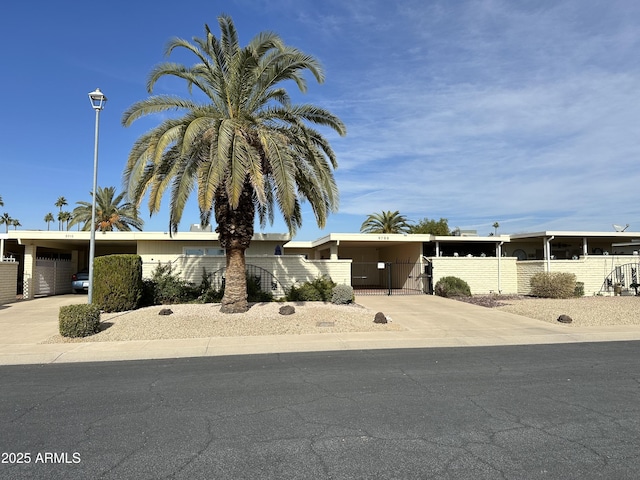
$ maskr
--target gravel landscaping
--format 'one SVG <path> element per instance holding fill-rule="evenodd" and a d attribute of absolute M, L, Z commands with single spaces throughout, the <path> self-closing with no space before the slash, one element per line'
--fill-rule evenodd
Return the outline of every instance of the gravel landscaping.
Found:
<path fill-rule="evenodd" d="M 337 305 L 319 302 L 253 303 L 247 313 L 226 315 L 219 312 L 220 304 L 185 304 L 149 307 L 129 312 L 101 314 L 101 330 L 98 334 L 85 338 L 71 339 L 55 335 L 42 343 L 98 342 L 240 336 L 289 335 L 353 332 L 372 332 L 405 330 L 400 323 L 377 324 L 373 322 L 375 312 L 358 305 Z M 523 296 L 485 296 L 479 295 L 460 300 L 470 303 L 556 324 L 560 315 L 568 315 L 573 321 L 566 327 L 625 325 L 640 325 L 640 296 L 597 296 L 566 299 L 546 299 Z M 281 315 L 278 310 L 285 305 L 292 305 L 296 312 L 291 315 Z M 163 308 L 169 308 L 173 313 L 169 315 L 158 315 Z"/>
<path fill-rule="evenodd" d="M 374 324 L 375 312 L 357 305 L 334 305 L 330 303 L 314 302 L 254 303 L 248 312 L 240 314 L 223 314 L 219 312 L 220 304 L 187 304 L 155 306 L 128 312 L 112 313 L 102 313 L 101 318 L 101 331 L 97 334 L 83 338 L 71 339 L 56 335 L 42 343 L 94 342 L 220 337 L 231 336 L 292 335 L 324 333 L 392 331 L 405 330 L 401 326 L 392 322 L 385 324 Z M 292 305 L 296 311 L 291 315 L 281 315 L 278 310 L 285 305 Z M 170 315 L 158 315 L 163 308 L 167 308 L 174 312 Z"/>
<path fill-rule="evenodd" d="M 559 315 L 568 315 L 573 321 L 567 326 L 599 326 L 622 325 L 640 325 L 640 296 L 595 296 L 565 299 L 549 299 L 521 296 L 478 296 L 472 298 L 471 303 L 477 304 L 524 316 L 557 324 Z"/>

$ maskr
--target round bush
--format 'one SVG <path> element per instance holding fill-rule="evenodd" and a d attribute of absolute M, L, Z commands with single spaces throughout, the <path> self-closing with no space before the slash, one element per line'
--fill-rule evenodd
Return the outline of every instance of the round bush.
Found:
<path fill-rule="evenodd" d="M 61 336 L 71 338 L 86 337 L 99 332 L 100 314 L 100 310 L 98 306 L 91 304 L 79 304 L 60 307 L 59 318 L 59 332 Z"/>
<path fill-rule="evenodd" d="M 349 285 L 340 284 L 335 286 L 333 290 L 331 302 L 334 304 L 342 305 L 345 304 L 350 304 L 354 302 L 354 293 L 353 288 Z"/>
<path fill-rule="evenodd" d="M 530 281 L 531 289 L 531 294 L 535 297 L 564 299 L 576 296 L 576 277 L 574 274 L 565 272 L 539 272 L 531 277 Z"/>
<path fill-rule="evenodd" d="M 436 295 L 449 298 L 449 297 L 464 296 L 471 296 L 470 286 L 463 280 L 457 277 L 451 276 L 440 278 L 440 280 L 435 284 L 435 291 Z"/>

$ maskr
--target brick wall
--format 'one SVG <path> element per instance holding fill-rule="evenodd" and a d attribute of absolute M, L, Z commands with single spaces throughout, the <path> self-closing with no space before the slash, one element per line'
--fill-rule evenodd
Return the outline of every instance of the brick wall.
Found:
<path fill-rule="evenodd" d="M 0 305 L 16 301 L 17 287 L 18 262 L 0 262 Z"/>

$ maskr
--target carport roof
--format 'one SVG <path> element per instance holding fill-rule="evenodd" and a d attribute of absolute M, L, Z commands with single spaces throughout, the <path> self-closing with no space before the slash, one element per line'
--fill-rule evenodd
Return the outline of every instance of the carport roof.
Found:
<path fill-rule="evenodd" d="M 435 242 L 466 243 L 489 242 L 493 243 L 502 242 L 509 242 L 509 237 L 505 235 L 495 236 L 437 236 L 429 234 L 380 234 L 358 233 L 333 233 L 314 241 L 291 241 L 285 245 L 285 249 L 293 249 L 297 248 L 302 249 L 316 248 L 326 245 L 343 243 L 353 247 L 359 247 L 380 245 L 391 246 L 409 243 L 428 243 Z"/>
<path fill-rule="evenodd" d="M 209 242 L 218 240 L 218 234 L 213 232 L 178 232 L 171 235 L 166 232 L 95 232 L 96 243 L 105 244 L 130 245 L 134 246 L 140 241 L 192 241 Z M 43 231 L 15 230 L 10 232 L 3 238 L 14 239 L 25 245 L 34 244 L 53 247 L 63 245 L 67 247 L 77 245 L 85 245 L 90 241 L 91 231 Z M 253 236 L 252 241 L 274 241 L 285 242 L 290 239 L 290 234 L 258 233 Z"/>

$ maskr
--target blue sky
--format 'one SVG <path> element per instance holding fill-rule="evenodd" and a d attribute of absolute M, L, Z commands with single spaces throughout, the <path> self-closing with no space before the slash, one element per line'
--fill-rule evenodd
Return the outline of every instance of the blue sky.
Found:
<path fill-rule="evenodd" d="M 217 33 L 217 16 L 224 12 L 233 17 L 244 45 L 260 30 L 278 32 L 286 42 L 315 56 L 324 64 L 327 80 L 322 86 L 310 81 L 307 95 L 294 95 L 295 101 L 319 104 L 341 117 L 349 131 L 344 139 L 326 130 L 340 162 L 335 174 L 341 197 L 339 213 L 331 216 L 324 231 L 318 228 L 308 205 L 304 205 L 304 224 L 295 239 L 311 240 L 332 232 L 357 232 L 368 213 L 397 209 L 411 220 L 448 218 L 450 226 L 488 234 L 497 220 L 503 233 L 549 230 L 613 230 L 611 224 L 632 224 L 629 230 L 640 231 L 640 3 L 635 0 L 504 1 L 270 0 L 103 2 L 25 0 L 4 5 L 0 25 L 4 40 L 0 86 L 0 194 L 5 204 L 0 210 L 20 220 L 23 229 L 46 229 L 45 213 L 58 211 L 54 204 L 59 196 L 67 197 L 70 211 L 78 200 L 90 201 L 93 166 L 94 114 L 86 94 L 99 86 L 109 100 L 100 118 L 99 185 L 121 187 L 121 174 L 134 139 L 159 122 L 157 118 L 142 119 L 129 128 L 121 127 L 122 112 L 133 103 L 146 97 L 145 80 L 152 67 L 163 60 L 164 45 L 172 37 L 203 36 L 205 22 Z M 146 231 L 167 231 L 168 215 L 165 202 L 162 211 L 150 218 L 145 204 L 141 209 Z M 155 92 L 188 95 L 184 85 L 176 81 L 160 81 Z M 196 202 L 189 202 L 179 230 L 186 230 L 199 219 Z M 278 219 L 264 231 L 285 232 L 284 224 Z M 191 57 L 176 54 L 170 59 L 191 64 Z"/>

